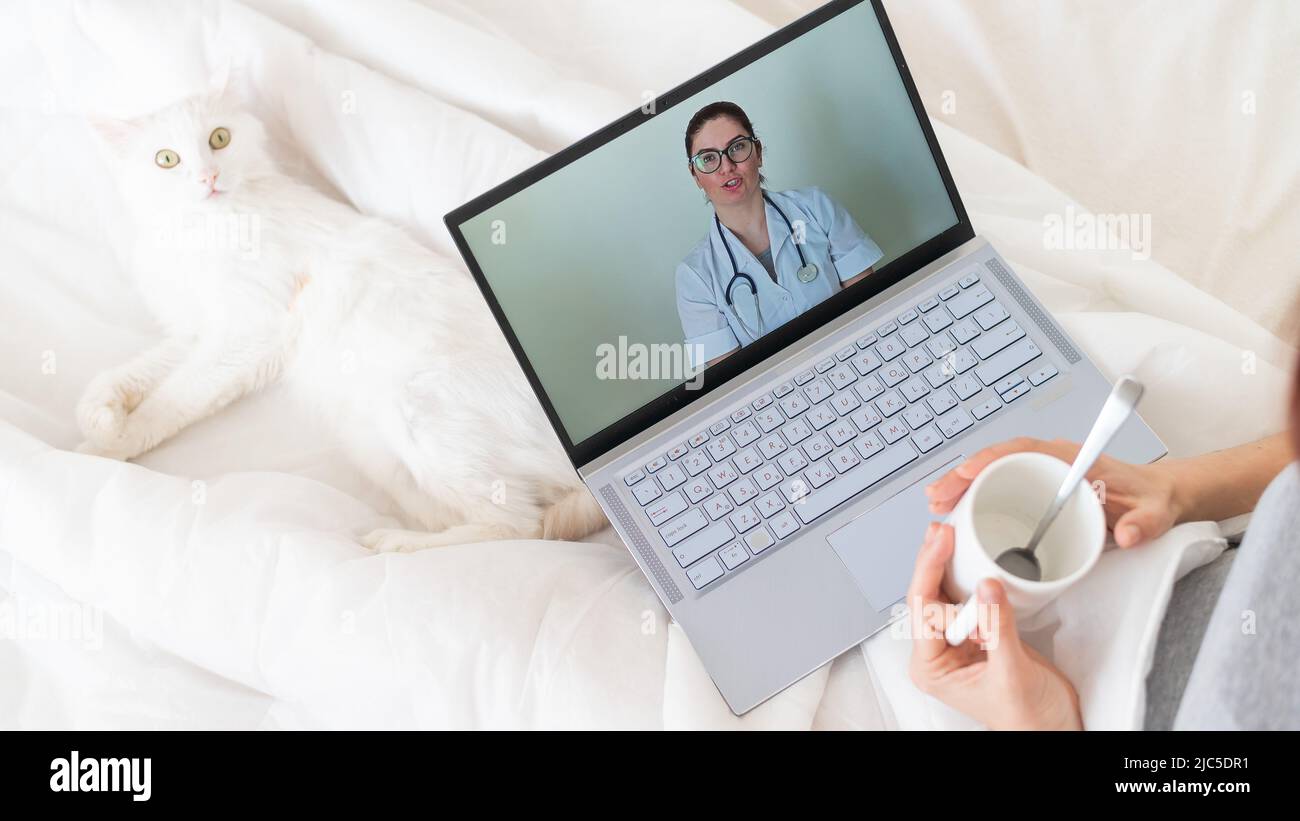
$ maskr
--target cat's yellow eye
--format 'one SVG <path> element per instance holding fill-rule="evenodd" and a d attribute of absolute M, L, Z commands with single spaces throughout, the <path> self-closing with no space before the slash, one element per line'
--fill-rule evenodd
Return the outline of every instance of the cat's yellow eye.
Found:
<path fill-rule="evenodd" d="M 218 127 L 211 132 L 209 139 L 209 146 L 215 150 L 219 150 L 225 148 L 230 142 L 231 136 L 229 130 L 224 127 Z"/>
<path fill-rule="evenodd" d="M 162 149 L 157 152 L 155 156 L 155 161 L 158 166 L 165 169 L 174 167 L 179 163 L 180 159 L 178 155 L 173 151 L 169 149 Z"/>

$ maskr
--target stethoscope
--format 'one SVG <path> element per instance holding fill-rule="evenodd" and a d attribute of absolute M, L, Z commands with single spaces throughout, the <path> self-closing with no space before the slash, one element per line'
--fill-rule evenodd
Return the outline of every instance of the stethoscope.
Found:
<path fill-rule="evenodd" d="M 766 333 L 755 281 L 750 275 L 739 271 L 736 261 L 723 232 L 720 220 L 715 211 L 715 227 L 729 258 L 733 271 L 733 275 L 726 288 L 725 295 L 726 302 L 747 334 L 755 340 Z M 819 273 L 818 266 L 806 260 L 801 243 L 795 241 L 793 224 L 764 190 L 763 199 L 775 209 L 786 224 L 800 259 L 801 265 L 796 274 L 798 281 L 805 284 L 810 283 L 816 279 Z M 759 326 L 757 333 L 751 328 L 734 304 L 732 292 L 739 280 L 747 283 L 754 299 L 755 310 Z"/>

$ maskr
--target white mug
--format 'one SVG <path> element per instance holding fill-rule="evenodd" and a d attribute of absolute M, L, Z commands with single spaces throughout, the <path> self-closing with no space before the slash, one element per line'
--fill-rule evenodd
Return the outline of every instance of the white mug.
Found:
<path fill-rule="evenodd" d="M 1048 510 L 1070 467 L 1067 463 L 1042 453 L 1017 453 L 1000 458 L 981 471 L 947 519 L 955 531 L 955 548 L 946 570 L 943 587 L 952 600 L 966 602 L 944 635 L 952 646 L 960 644 L 975 629 L 979 613 L 975 592 L 980 580 L 991 577 L 1001 581 L 1018 620 L 1033 616 L 1091 570 L 1104 550 L 1107 530 L 1102 506 L 1088 482 L 1081 480 L 1034 552 L 1042 569 L 1042 581 L 1033 582 L 1009 573 L 996 563 L 996 558 L 1007 549 L 1025 547 L 1041 516 Z"/>

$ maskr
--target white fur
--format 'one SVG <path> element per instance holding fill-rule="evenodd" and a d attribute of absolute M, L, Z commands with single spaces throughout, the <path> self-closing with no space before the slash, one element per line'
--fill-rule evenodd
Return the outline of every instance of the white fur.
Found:
<path fill-rule="evenodd" d="M 130 269 L 167 337 L 154 348 L 93 380 L 76 409 L 87 452 L 123 459 L 135 458 L 224 406 L 277 380 L 286 380 L 305 407 L 321 414 L 339 431 L 358 467 L 390 493 L 411 524 L 429 531 L 382 530 L 362 539 L 374 549 L 399 550 L 494 539 L 541 536 L 546 516 L 549 536 L 577 539 L 600 520 L 594 502 L 578 480 L 472 280 L 389 224 L 365 216 L 278 172 L 269 157 L 261 123 L 217 95 L 193 99 L 139 121 L 94 124 L 112 156 L 122 192 L 139 228 Z M 219 151 L 208 147 L 209 134 L 218 125 L 230 130 L 230 144 Z M 163 147 L 179 154 L 180 164 L 165 170 L 153 157 Z M 574 493 L 581 494 L 583 513 L 574 513 Z M 555 521 L 581 523 L 567 529 Z"/>

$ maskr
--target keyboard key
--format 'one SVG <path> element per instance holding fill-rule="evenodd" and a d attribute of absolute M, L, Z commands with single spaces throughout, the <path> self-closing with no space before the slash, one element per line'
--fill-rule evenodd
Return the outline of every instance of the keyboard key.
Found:
<path fill-rule="evenodd" d="M 808 461 L 800 450 L 795 449 L 789 451 L 777 458 L 777 463 L 787 476 L 793 476 L 799 471 L 808 465 Z"/>
<path fill-rule="evenodd" d="M 747 407 L 743 407 L 731 414 L 731 421 L 738 424 L 748 418 L 753 412 Z"/>
<path fill-rule="evenodd" d="M 1058 374 L 1057 368 L 1053 365 L 1049 363 L 1033 371 L 1028 375 L 1028 379 L 1031 384 L 1036 387 L 1042 384 Z"/>
<path fill-rule="evenodd" d="M 884 338 L 875 346 L 875 353 L 885 362 L 891 361 L 905 352 L 906 346 L 896 334 Z"/>
<path fill-rule="evenodd" d="M 978 271 L 972 271 L 960 278 L 958 284 L 963 289 L 969 288 L 979 281 L 980 277 Z"/>
<path fill-rule="evenodd" d="M 815 430 L 822 430 L 839 419 L 834 409 L 829 403 L 825 403 L 815 407 L 803 418 Z"/>
<path fill-rule="evenodd" d="M 909 432 L 908 428 L 905 423 L 901 421 L 889 422 L 881 425 L 878 432 L 887 444 L 892 444 L 906 437 Z"/>
<path fill-rule="evenodd" d="M 650 482 L 634 488 L 633 493 L 638 503 L 643 506 L 660 497 L 662 493 L 656 483 Z"/>
<path fill-rule="evenodd" d="M 834 392 L 824 379 L 818 379 L 809 384 L 804 388 L 803 392 L 809 404 L 814 405 L 830 397 Z"/>
<path fill-rule="evenodd" d="M 754 555 L 757 555 L 775 543 L 775 539 L 765 527 L 761 527 L 752 531 L 744 537 L 744 541 Z"/>
<path fill-rule="evenodd" d="M 833 468 L 840 474 L 844 474 L 860 463 L 861 459 L 855 451 L 851 448 L 842 448 L 834 453 L 828 460 Z"/>
<path fill-rule="evenodd" d="M 695 589 L 701 589 L 722 576 L 724 572 L 716 559 L 711 558 L 686 571 Z"/>
<path fill-rule="evenodd" d="M 738 470 L 742 475 L 746 475 L 757 468 L 764 462 L 755 447 L 748 447 L 738 452 L 734 457 L 733 462 Z"/>
<path fill-rule="evenodd" d="M 696 508 L 688 511 L 664 526 L 659 528 L 660 535 L 669 547 L 673 547 L 688 537 L 706 527 L 708 523 L 706 516 L 700 509 Z"/>
<path fill-rule="evenodd" d="M 878 425 L 884 420 L 876 410 L 874 406 L 867 404 L 860 410 L 850 415 L 850 419 L 857 427 L 861 431 L 865 432 Z"/>
<path fill-rule="evenodd" d="M 816 363 L 814 367 L 818 373 L 823 373 L 828 370 L 829 370 L 835 366 L 835 359 L 828 357 Z"/>
<path fill-rule="evenodd" d="M 975 377 L 973 375 L 956 378 L 951 387 L 951 388 L 960 400 L 966 400 L 978 393 L 983 387 Z"/>
<path fill-rule="evenodd" d="M 964 320 L 961 322 L 955 323 L 949 331 L 959 345 L 963 345 L 980 334 L 980 330 L 977 325 L 969 320 Z"/>
<path fill-rule="evenodd" d="M 724 463 L 716 466 L 708 471 L 708 476 L 716 488 L 722 489 L 732 482 L 739 478 L 739 476 L 735 469 L 730 464 Z"/>
<path fill-rule="evenodd" d="M 815 375 L 812 370 L 805 370 L 795 376 L 794 381 L 796 385 L 804 385 L 814 379 Z"/>
<path fill-rule="evenodd" d="M 774 492 L 770 492 L 758 500 L 755 506 L 762 517 L 769 518 L 784 509 L 786 506 L 779 493 Z"/>
<path fill-rule="evenodd" d="M 900 386 L 899 390 L 905 399 L 910 403 L 916 402 L 930 392 L 928 385 L 925 380 L 919 377 L 914 377 Z"/>
<path fill-rule="evenodd" d="M 759 486 L 760 490 L 768 490 L 780 483 L 783 478 L 784 478 L 779 469 L 771 465 L 767 465 L 755 471 L 751 478 Z"/>
<path fill-rule="evenodd" d="M 948 356 L 945 360 L 945 365 L 952 374 L 960 374 L 964 373 L 977 365 L 978 361 L 973 354 L 965 348 L 961 348 Z"/>
<path fill-rule="evenodd" d="M 791 382 L 784 382 L 776 387 L 773 392 L 774 396 L 779 399 L 793 392 L 795 385 Z"/>
<path fill-rule="evenodd" d="M 822 434 L 818 434 L 805 441 L 802 449 L 810 461 L 815 461 L 827 455 L 829 455 L 833 448 L 828 438 Z"/>
<path fill-rule="evenodd" d="M 886 445 L 876 433 L 868 433 L 852 445 L 863 460 L 869 458 L 886 449 Z"/>
<path fill-rule="evenodd" d="M 939 302 L 938 297 L 932 297 L 920 303 L 919 309 L 923 314 L 931 311 L 938 306 Z"/>
<path fill-rule="evenodd" d="M 722 437 L 709 442 L 705 449 L 711 458 L 716 462 L 724 459 L 735 452 L 737 448 L 730 438 Z"/>
<path fill-rule="evenodd" d="M 925 315 L 924 320 L 924 324 L 931 333 L 937 333 L 947 328 L 953 324 L 953 320 L 946 310 L 936 310 Z"/>
<path fill-rule="evenodd" d="M 902 414 L 902 417 L 913 430 L 916 430 L 932 420 L 933 416 L 924 404 L 917 404 L 908 407 Z"/>
<path fill-rule="evenodd" d="M 991 385 L 1040 356 L 1042 352 L 1032 340 L 1024 339 L 1013 344 L 1003 351 L 976 368 L 975 373 L 985 385 Z"/>
<path fill-rule="evenodd" d="M 840 421 L 828 428 L 826 432 L 833 444 L 837 447 L 841 446 L 852 440 L 858 435 L 858 431 L 854 424 L 848 421 Z"/>
<path fill-rule="evenodd" d="M 752 422 L 747 422 L 734 428 L 731 435 L 735 443 L 738 447 L 743 448 L 760 438 L 761 434 Z"/>
<path fill-rule="evenodd" d="M 668 451 L 667 455 L 669 459 L 674 461 L 689 453 L 689 448 L 686 443 L 682 443 Z"/>
<path fill-rule="evenodd" d="M 760 518 L 756 510 L 752 506 L 749 506 L 738 509 L 728 517 L 728 520 L 738 534 L 742 534 L 756 526 L 760 523 Z"/>
<path fill-rule="evenodd" d="M 812 435 L 813 431 L 810 425 L 804 420 L 797 420 L 787 425 L 781 429 L 781 433 L 790 445 L 796 445 Z"/>
<path fill-rule="evenodd" d="M 902 363 L 898 364 L 890 364 L 884 366 L 876 373 L 880 380 L 887 386 L 892 387 L 906 380 L 911 374 Z"/>
<path fill-rule="evenodd" d="M 797 519 L 787 510 L 773 517 L 769 522 L 769 526 L 778 539 L 783 539 L 787 538 L 798 530 L 800 525 Z"/>
<path fill-rule="evenodd" d="M 807 481 L 801 476 L 797 476 L 782 484 L 780 489 L 783 496 L 790 504 L 800 504 L 808 496 L 811 491 L 811 487 Z"/>
<path fill-rule="evenodd" d="M 1012 320 L 1000 326 L 996 329 L 985 334 L 971 343 L 970 348 L 982 359 L 986 360 L 1002 349 L 1025 336 L 1024 330 Z"/>
<path fill-rule="evenodd" d="M 939 294 L 939 298 L 946 301 L 959 293 L 960 289 L 958 285 L 952 285 L 940 291 Z"/>
<path fill-rule="evenodd" d="M 1018 374 L 1013 374 L 1000 381 L 993 387 L 996 392 L 1000 394 L 1005 393 L 1024 381 L 1024 378 Z"/>
<path fill-rule="evenodd" d="M 836 353 L 836 358 L 841 361 L 849 360 L 856 352 L 855 348 L 851 346 L 847 346 Z"/>
<path fill-rule="evenodd" d="M 891 334 L 896 333 L 898 329 L 898 325 L 893 322 L 889 322 L 876 329 L 876 336 L 881 339 L 882 339 Z"/>
<path fill-rule="evenodd" d="M 925 370 L 923 374 L 930 386 L 936 389 L 950 381 L 954 378 L 952 370 L 946 363 L 940 362 Z"/>
<path fill-rule="evenodd" d="M 934 392 L 926 401 L 929 406 L 935 415 L 942 415 L 957 405 L 957 401 L 950 392 L 946 390 Z"/>
<path fill-rule="evenodd" d="M 828 483 L 835 478 L 835 471 L 825 462 L 820 462 L 810 466 L 803 474 L 810 486 L 814 489 L 821 487 Z"/>
<path fill-rule="evenodd" d="M 932 364 L 934 360 L 923 350 L 919 349 L 913 349 L 903 356 L 903 361 L 913 373 L 919 373 L 925 368 Z"/>
<path fill-rule="evenodd" d="M 679 464 L 686 470 L 689 476 L 696 476 L 708 469 L 713 464 L 703 450 L 698 451 L 694 451 L 682 459 Z"/>
<path fill-rule="evenodd" d="M 903 328 L 898 335 L 909 347 L 914 347 L 925 341 L 930 336 L 920 322 Z"/>
<path fill-rule="evenodd" d="M 763 409 L 773 403 L 773 397 L 769 395 L 764 395 L 753 401 L 751 404 L 753 410 L 758 411 Z"/>
<path fill-rule="evenodd" d="M 943 438 L 934 425 L 929 425 L 917 431 L 912 437 L 913 444 L 923 453 L 929 452 L 942 443 Z"/>
<path fill-rule="evenodd" d="M 707 430 L 703 430 L 689 438 L 687 442 L 691 448 L 697 448 L 708 440 L 710 436 L 709 432 Z"/>
<path fill-rule="evenodd" d="M 750 558 L 749 554 L 740 543 L 734 543 L 720 551 L 718 555 L 729 570 L 734 569 L 746 561 Z"/>
<path fill-rule="evenodd" d="M 1027 393 L 1032 389 L 1028 382 L 1022 382 L 1007 392 L 1000 394 L 1003 401 L 1008 404 L 1014 401 Z"/>
<path fill-rule="evenodd" d="M 761 453 L 769 460 L 787 449 L 786 441 L 778 435 L 772 434 L 762 440 L 758 446 Z"/>
<path fill-rule="evenodd" d="M 968 414 L 963 410 L 959 408 L 956 411 L 940 418 L 937 424 L 941 432 L 948 438 L 952 438 L 973 425 L 973 422 Z"/>
<path fill-rule="evenodd" d="M 810 405 L 808 401 L 800 394 L 792 394 L 778 402 L 781 409 L 789 419 L 793 419 L 808 409 Z"/>
<path fill-rule="evenodd" d="M 725 522 L 719 522 L 711 525 L 697 534 L 680 542 L 672 551 L 680 566 L 687 567 L 710 553 L 718 547 L 731 541 L 736 537 Z"/>
<path fill-rule="evenodd" d="M 988 331 L 1003 321 L 1008 318 L 1009 314 L 999 303 L 991 303 L 973 313 L 971 317 L 983 330 Z"/>
<path fill-rule="evenodd" d="M 947 332 L 937 335 L 927 342 L 925 346 L 927 350 L 934 358 L 939 359 L 955 350 L 957 345 Z"/>
<path fill-rule="evenodd" d="M 658 527 L 687 508 L 688 505 L 681 492 L 670 494 L 646 509 L 649 520 L 653 526 Z"/>
<path fill-rule="evenodd" d="M 645 465 L 645 470 L 649 473 L 653 474 L 667 465 L 667 456 L 660 456 Z"/>
<path fill-rule="evenodd" d="M 731 427 L 731 422 L 726 419 L 720 420 L 710 427 L 709 431 L 713 436 L 717 436 L 724 432 Z"/>
<path fill-rule="evenodd" d="M 707 501 L 703 506 L 703 508 L 711 519 L 716 521 L 728 514 L 734 509 L 734 505 L 726 494 L 717 494 Z"/>
<path fill-rule="evenodd" d="M 993 295 L 984 285 L 977 285 L 947 301 L 946 306 L 948 310 L 955 319 L 961 319 L 994 299 Z"/>
<path fill-rule="evenodd" d="M 856 381 L 858 376 L 852 367 L 846 365 L 842 365 L 827 373 L 827 378 L 836 390 L 843 390 Z"/>
<path fill-rule="evenodd" d="M 918 316 L 917 310 L 909 309 L 898 316 L 897 321 L 898 325 L 904 326 L 916 320 Z"/>
<path fill-rule="evenodd" d="M 757 413 L 754 419 L 763 433 L 770 433 L 777 428 L 784 424 L 785 420 L 783 416 L 774 409 L 770 408 Z"/>
<path fill-rule="evenodd" d="M 846 415 L 857 409 L 861 405 L 861 401 L 855 393 L 850 391 L 846 391 L 836 395 L 836 396 L 830 403 L 833 409 L 840 415 Z"/>
<path fill-rule="evenodd" d="M 630 487 L 635 485 L 640 482 L 645 478 L 646 474 L 644 470 L 639 469 L 626 476 L 624 480 L 626 485 Z"/>
<path fill-rule="evenodd" d="M 854 390 L 863 401 L 869 401 L 884 392 L 884 387 L 881 383 L 878 378 L 873 376 L 860 381 L 854 386 Z"/>
<path fill-rule="evenodd" d="M 887 449 L 850 470 L 838 481 L 809 495 L 803 502 L 792 507 L 802 524 L 809 524 L 859 493 L 886 478 L 917 458 L 916 452 L 906 443 L 899 446 Z M 774 530 L 778 516 L 772 520 Z"/>
<path fill-rule="evenodd" d="M 699 502 L 709 496 L 713 493 L 713 489 L 706 477 L 700 477 L 688 481 L 684 489 L 691 503 L 694 504 Z"/>
<path fill-rule="evenodd" d="M 996 398 L 991 398 L 972 409 L 971 413 L 976 420 L 982 420 L 997 410 L 1001 407 L 1001 402 Z"/>
<path fill-rule="evenodd" d="M 734 502 L 738 505 L 744 504 L 754 498 L 759 494 L 759 490 L 753 482 L 747 479 L 741 479 L 733 484 L 728 492 L 728 494 Z"/>
<path fill-rule="evenodd" d="M 684 483 L 687 478 L 686 472 L 677 464 L 672 464 L 660 471 L 657 478 L 666 492 L 674 489 Z"/>
<path fill-rule="evenodd" d="M 881 365 L 881 361 L 875 354 L 870 351 L 861 352 L 851 360 L 851 364 L 860 375 L 865 376 L 872 372 Z"/>
<path fill-rule="evenodd" d="M 876 405 L 880 413 L 884 418 L 888 418 L 901 411 L 905 408 L 907 403 L 897 391 L 890 391 L 885 394 L 877 401 Z"/>
<path fill-rule="evenodd" d="M 876 340 L 874 334 L 869 334 L 860 338 L 856 342 L 857 347 L 864 350 L 871 346 Z"/>

